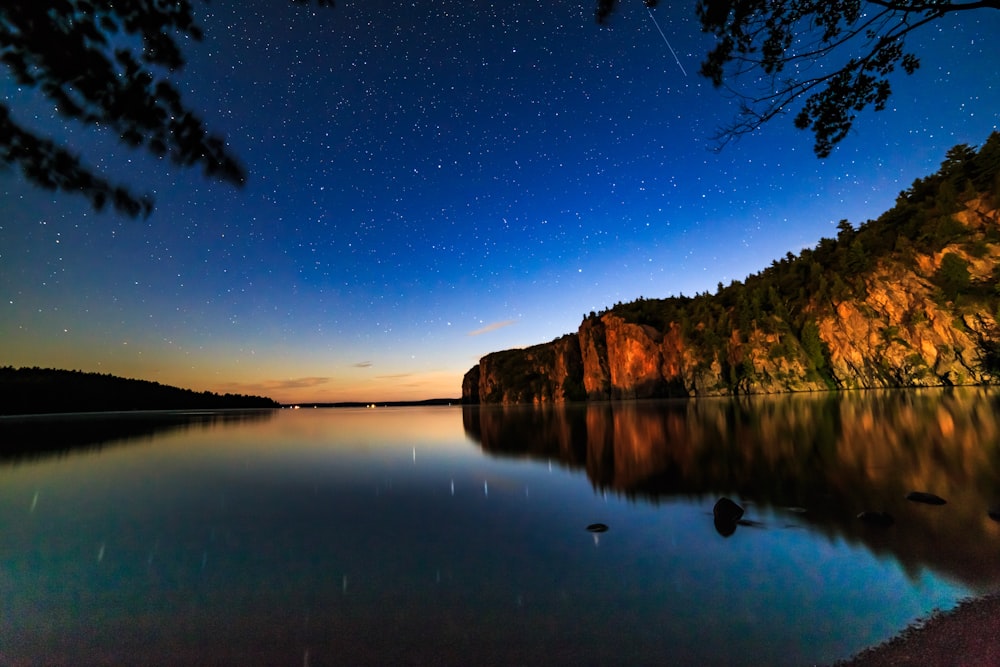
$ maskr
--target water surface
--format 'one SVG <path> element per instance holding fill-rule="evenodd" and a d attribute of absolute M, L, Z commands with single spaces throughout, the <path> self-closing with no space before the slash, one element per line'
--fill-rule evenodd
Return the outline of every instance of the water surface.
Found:
<path fill-rule="evenodd" d="M 68 451 L 8 457 L 0 465 L 0 664 L 811 664 L 832 662 L 891 636 L 915 619 L 1000 584 L 1000 526 L 987 515 L 1000 498 L 1000 442 L 996 395 L 982 390 L 937 390 L 728 400 L 620 403 L 557 408 L 422 408 L 279 411 L 247 414 L 130 415 L 34 421 L 0 420 L 0 438 L 30 451 L 39 428 Z M 711 510 L 722 495 L 745 507 L 744 522 L 721 531 Z M 931 491 L 949 500 L 942 507 L 913 503 L 903 497 L 911 490 Z M 863 510 L 889 512 L 893 526 L 869 525 L 855 518 Z M 590 533 L 588 524 L 606 523 L 608 532 Z"/>

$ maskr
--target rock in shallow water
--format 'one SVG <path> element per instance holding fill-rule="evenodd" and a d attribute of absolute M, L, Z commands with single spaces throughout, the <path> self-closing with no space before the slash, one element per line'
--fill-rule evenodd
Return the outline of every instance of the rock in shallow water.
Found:
<path fill-rule="evenodd" d="M 728 523 L 735 523 L 744 515 L 744 509 L 733 501 L 726 497 L 721 497 L 716 503 L 713 509 L 714 518 L 718 521 Z"/>
<path fill-rule="evenodd" d="M 724 537 L 730 537 L 735 531 L 736 527 L 744 513 L 744 509 L 740 506 L 728 498 L 722 497 L 716 503 L 713 509 L 714 521 L 715 528 L 720 535 Z"/>
<path fill-rule="evenodd" d="M 857 518 L 869 524 L 881 526 L 889 526 L 894 523 L 894 519 L 888 512 L 880 511 L 863 511 L 857 515 Z"/>
<path fill-rule="evenodd" d="M 932 493 L 926 492 L 912 491 L 906 495 L 906 499 L 911 501 L 934 505 L 942 505 L 946 504 L 946 500 Z"/>

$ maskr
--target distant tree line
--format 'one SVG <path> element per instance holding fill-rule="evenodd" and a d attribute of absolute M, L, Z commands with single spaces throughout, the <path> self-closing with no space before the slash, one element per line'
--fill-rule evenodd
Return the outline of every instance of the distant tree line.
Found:
<path fill-rule="evenodd" d="M 0 366 L 0 415 L 43 414 L 74 412 L 205 409 L 250 409 L 279 407 L 278 403 L 269 398 L 236 394 L 219 394 L 207 391 L 201 392 L 164 385 L 156 382 L 123 378 L 111 375 L 69 370 L 38 368 L 18 368 Z"/>

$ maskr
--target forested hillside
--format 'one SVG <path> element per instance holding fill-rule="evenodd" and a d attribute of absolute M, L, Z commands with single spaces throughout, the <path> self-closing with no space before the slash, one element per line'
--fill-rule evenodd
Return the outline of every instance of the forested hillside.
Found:
<path fill-rule="evenodd" d="M 547 344 L 488 355 L 464 378 L 463 395 L 467 402 L 542 402 L 586 399 L 713 395 L 850 388 L 991 383 L 1000 378 L 1000 136 L 994 132 L 980 149 L 961 144 L 949 150 L 939 170 L 900 193 L 893 209 L 856 227 L 843 219 L 834 238 L 824 238 L 813 248 L 778 259 L 759 273 L 717 288 L 716 292 L 662 299 L 640 299 L 585 316 L 579 331 Z"/>
<path fill-rule="evenodd" d="M 110 375 L 76 371 L 36 368 L 0 367 L 0 415 L 111 411 L 201 409 L 268 408 L 280 406 L 275 401 L 263 397 L 193 391 L 142 380 L 127 379 Z"/>

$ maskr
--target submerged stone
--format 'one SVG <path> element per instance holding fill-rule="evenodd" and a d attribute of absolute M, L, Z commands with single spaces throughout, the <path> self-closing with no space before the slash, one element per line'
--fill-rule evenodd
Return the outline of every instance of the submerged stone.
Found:
<path fill-rule="evenodd" d="M 735 532 L 738 522 L 729 522 L 721 521 L 718 519 L 714 519 L 714 526 L 718 534 L 723 537 L 730 537 Z"/>
<path fill-rule="evenodd" d="M 716 503 L 713 509 L 714 523 L 717 532 L 724 537 L 729 537 L 734 533 L 740 520 L 744 513 L 744 509 L 733 501 L 725 497 L 721 497 Z"/>
<path fill-rule="evenodd" d="M 906 495 L 906 499 L 911 501 L 934 505 L 941 505 L 946 504 L 946 500 L 932 493 L 926 492 L 912 491 Z"/>
<path fill-rule="evenodd" d="M 894 519 L 888 512 L 880 511 L 863 511 L 857 515 L 857 518 L 869 524 L 883 526 L 889 526 L 894 523 Z"/>
<path fill-rule="evenodd" d="M 721 497 L 716 503 L 713 509 L 714 518 L 718 521 L 729 523 L 736 523 L 744 515 L 744 509 L 739 505 L 727 497 Z"/>

